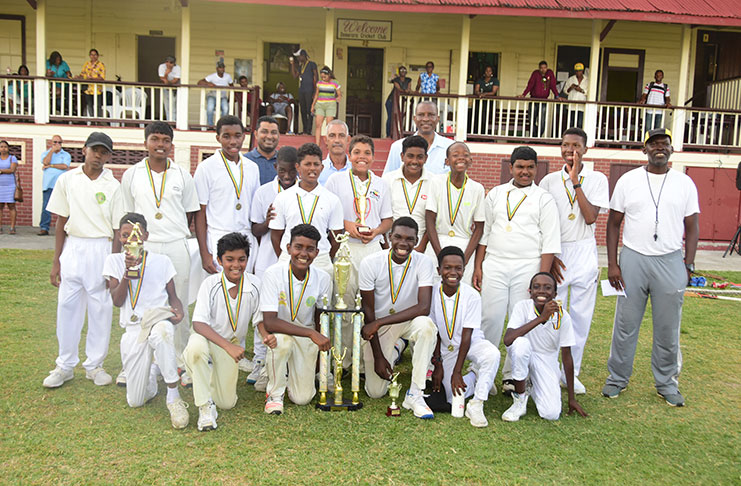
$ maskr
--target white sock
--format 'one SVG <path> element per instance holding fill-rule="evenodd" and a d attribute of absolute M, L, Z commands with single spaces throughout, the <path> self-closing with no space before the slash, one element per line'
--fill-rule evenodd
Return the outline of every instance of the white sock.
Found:
<path fill-rule="evenodd" d="M 167 386 L 167 392 L 166 403 L 169 404 L 174 402 L 180 398 L 178 387 L 171 387 Z"/>
<path fill-rule="evenodd" d="M 419 387 L 413 382 L 412 382 L 409 388 L 409 394 L 415 396 L 421 396 L 423 393 L 423 391 L 419 389 Z"/>

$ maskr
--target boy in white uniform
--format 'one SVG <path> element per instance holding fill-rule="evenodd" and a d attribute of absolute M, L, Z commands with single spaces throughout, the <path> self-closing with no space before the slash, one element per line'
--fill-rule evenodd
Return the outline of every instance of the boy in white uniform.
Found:
<path fill-rule="evenodd" d="M 583 417 L 587 416 L 575 397 L 573 385 L 573 364 L 570 347 L 575 343 L 569 314 L 553 299 L 556 293 L 556 279 L 548 272 L 540 272 L 533 276 L 529 290 L 532 298 L 517 303 L 510 317 L 504 341 L 512 361 L 512 377 L 514 381 L 513 404 L 502 416 L 503 421 L 514 422 L 526 414 L 528 397 L 532 395 L 540 416 L 547 420 L 557 420 L 561 414 L 561 391 L 559 386 L 560 374 L 558 359 L 558 352 L 560 347 L 566 377 L 568 396 L 568 415 L 575 411 Z M 531 384 L 529 390 L 526 386 L 528 378 Z"/>
<path fill-rule="evenodd" d="M 217 273 L 220 269 L 213 256 L 217 241 L 226 233 L 239 232 L 246 235 L 252 249 L 258 245 L 251 231 L 250 211 L 253 196 L 260 185 L 257 165 L 243 155 L 241 150 L 245 137 L 244 128 L 240 119 L 230 114 L 221 118 L 216 125 L 216 138 L 221 145 L 221 149 L 198 165 L 194 177 L 197 193 L 201 207 L 195 219 L 195 226 L 203 268 L 209 274 Z M 252 271 L 257 252 L 252 250 L 247 266 L 247 271 Z"/>
<path fill-rule="evenodd" d="M 88 315 L 88 330 L 86 340 L 86 361 L 82 364 L 86 371 L 86 377 L 99 386 L 111 384 L 112 378 L 101 368 L 109 347 L 112 315 L 112 301 L 101 272 L 106 258 L 111 252 L 111 242 L 118 222 L 113 219 L 119 211 L 120 185 L 109 169 L 104 168 L 104 164 L 110 161 L 113 148 L 112 140 L 102 132 L 92 132 L 86 141 L 83 150 L 84 164 L 61 175 L 56 184 L 46 209 L 57 215 L 55 249 L 50 278 L 52 285 L 59 288 L 57 311 L 57 334 L 59 349 L 56 366 L 44 380 L 43 385 L 48 388 L 59 387 L 74 377 L 74 367 L 79 363 L 78 348 L 86 310 Z"/>
<path fill-rule="evenodd" d="M 339 198 L 342 206 L 344 222 L 344 228 L 350 235 L 348 246 L 351 254 L 352 266 L 344 298 L 346 302 L 354 302 L 358 288 L 358 273 L 361 262 L 365 257 L 380 251 L 382 236 L 390 229 L 392 221 L 392 212 L 390 191 L 385 182 L 370 170 L 374 160 L 374 146 L 372 138 L 363 135 L 356 135 L 351 139 L 349 147 L 350 153 L 349 157 L 352 167 L 350 171 L 336 173 L 330 176 L 325 187 Z M 343 321 L 343 345 L 351 349 L 346 340 L 351 336 L 351 322 L 349 315 Z M 365 229 L 360 224 L 359 204 L 365 200 Z M 351 353 L 347 353 L 342 365 L 346 368 L 350 366 L 352 357 Z"/>
<path fill-rule="evenodd" d="M 298 405 L 306 405 L 311 401 L 316 392 L 314 379 L 318 352 L 330 350 L 330 340 L 319 332 L 319 313 L 316 303 L 331 291 L 331 279 L 327 273 L 311 264 L 319 251 L 317 245 L 322 235 L 310 224 L 301 224 L 291 228 L 289 245 L 285 248 L 291 258 L 289 263 L 279 262 L 268 269 L 265 273 L 261 288 L 260 307 L 263 314 L 265 329 L 274 335 L 277 344 L 268 351 L 266 367 L 268 375 L 265 412 L 274 415 L 280 415 L 283 411 L 283 397 L 288 387 L 288 395 L 292 402 Z"/>
<path fill-rule="evenodd" d="M 563 302 L 572 318 L 575 341 L 572 351 L 574 366 L 574 388 L 576 394 L 586 394 L 586 389 L 578 378 L 584 350 L 591 324 L 595 304 L 599 274 L 596 241 L 594 235 L 594 225 L 600 213 L 606 213 L 609 208 L 608 181 L 604 174 L 583 167 L 582 159 L 587 150 L 587 134 L 579 128 L 569 128 L 564 133 L 561 144 L 561 153 L 565 163 L 561 171 L 550 173 L 541 180 L 540 186 L 553 196 L 560 216 L 561 241 L 562 253 L 554 258 L 551 272 L 558 281 L 557 299 Z M 565 375 L 562 370 L 561 385 L 565 387 Z"/>
<path fill-rule="evenodd" d="M 445 164 L 451 168 L 447 176 L 438 176 L 433 180 L 426 207 L 426 220 L 430 245 L 426 253 L 437 261 L 437 256 L 442 248 L 451 245 L 458 247 L 464 252 L 465 266 L 463 281 L 470 285 L 474 270 L 474 262 L 473 257 L 483 234 L 485 217 L 484 204 L 485 191 L 484 186 L 468 177 L 467 172 L 472 163 L 471 152 L 464 142 L 456 142 L 448 147 Z"/>
<path fill-rule="evenodd" d="M 426 230 L 425 211 L 431 189 L 432 179 L 424 167 L 427 157 L 428 142 L 421 136 L 413 135 L 403 139 L 401 157 L 403 166 L 398 169 L 384 174 L 383 179 L 390 189 L 392 204 L 392 212 L 394 220 L 404 216 L 411 216 L 419 226 L 420 241 L 415 251 L 424 253 L 428 242 L 428 238 Z"/>
<path fill-rule="evenodd" d="M 189 302 L 189 282 L 191 261 L 187 241 L 190 236 L 190 223 L 200 208 L 194 182 L 189 172 L 176 164 L 168 158 L 172 148 L 173 130 L 167 123 L 156 121 L 145 127 L 145 145 L 149 156 L 125 171 L 121 181 L 121 188 L 123 211 L 139 213 L 148 221 L 149 237 L 144 246 L 149 251 L 168 256 L 177 271 L 174 280 L 176 293 L 183 303 Z M 190 334 L 190 326 L 187 306 L 185 307 L 183 322 L 175 327 L 175 347 L 178 367 L 184 369 L 182 354 Z M 182 377 L 182 385 L 190 385 L 190 377 L 185 373 Z M 116 384 L 125 383 L 125 373 L 117 378 Z M 120 251 L 116 242 L 114 242 L 114 251 Z M 126 358 L 122 354 L 122 362 Z"/>
<path fill-rule="evenodd" d="M 391 249 L 375 253 L 365 258 L 361 264 L 359 280 L 365 323 L 361 331 L 363 338 L 370 342 L 364 343 L 362 351 L 365 368 L 365 391 L 372 398 L 380 398 L 386 394 L 393 370 L 394 345 L 401 337 L 413 343 L 411 384 L 406 394 L 402 407 L 413 410 L 415 417 L 431 420 L 434 416 L 423 397 L 428 367 L 437 341 L 437 328 L 429 316 L 434 273 L 434 262 L 429 258 L 413 249 L 418 243 L 416 222 L 411 217 L 402 217 L 394 222 L 390 234 Z"/>
<path fill-rule="evenodd" d="M 447 246 L 438 253 L 438 270 L 442 280 L 433 292 L 430 316 L 437 326 L 438 331 L 437 344 L 432 360 L 435 365 L 433 376 L 433 391 L 439 391 L 440 385 L 444 384 L 448 402 L 452 401 L 453 392 L 474 398 L 468 401 L 465 413 L 474 427 L 487 427 L 488 422 L 483 412 L 483 406 L 493 385 L 500 359 L 500 352 L 494 345 L 485 339 L 480 329 L 481 317 L 481 297 L 469 284 L 461 283 L 464 273 L 464 252 L 456 246 Z M 461 371 L 467 358 L 471 361 L 477 370 L 463 376 Z"/>
<path fill-rule="evenodd" d="M 123 369 L 127 380 L 126 387 L 127 401 L 130 407 L 140 407 L 157 395 L 157 374 L 161 373 L 167 386 L 167 406 L 170 412 L 172 426 L 177 429 L 185 428 L 189 421 L 187 405 L 181 398 L 177 387 L 179 380 L 174 343 L 174 326 L 183 325 L 184 309 L 176 293 L 174 281 L 176 270 L 168 257 L 145 249 L 137 258 L 127 252 L 111 254 L 106 259 L 102 274 L 107 279 L 113 304 L 121 309 L 119 323 L 125 330 L 121 340 L 121 354 L 123 358 Z M 129 213 L 124 215 L 120 222 L 119 240 L 123 246 L 131 234 L 135 224 L 139 223 L 142 241 L 148 240 L 147 221 L 141 214 Z M 129 278 L 128 270 L 138 269 L 139 278 Z"/>
<path fill-rule="evenodd" d="M 259 280 L 245 271 L 249 257 L 250 247 L 246 236 L 240 233 L 228 233 L 217 242 L 217 255 L 222 271 L 207 278 L 201 285 L 193 315 L 193 332 L 184 353 L 186 366 L 193 379 L 193 392 L 195 405 L 199 408 L 198 431 L 205 431 L 217 428 L 217 408 L 230 409 L 236 405 L 237 397 L 236 388 L 239 370 L 238 363 L 244 356 L 245 350 L 239 343 L 243 341 L 251 323 L 260 329 L 264 344 L 274 347 L 275 341 L 264 329 L 259 311 Z"/>

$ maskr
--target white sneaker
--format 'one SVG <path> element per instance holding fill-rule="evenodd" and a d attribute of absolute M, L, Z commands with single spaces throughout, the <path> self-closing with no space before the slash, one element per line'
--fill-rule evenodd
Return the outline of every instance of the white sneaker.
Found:
<path fill-rule="evenodd" d="M 193 383 L 192 379 L 186 370 L 180 375 L 181 386 L 185 388 L 192 387 L 192 383 Z"/>
<path fill-rule="evenodd" d="M 502 420 L 509 422 L 515 422 L 525 415 L 527 410 L 527 403 L 529 396 L 528 392 L 520 394 L 512 391 L 513 405 L 503 413 Z"/>
<path fill-rule="evenodd" d="M 208 403 L 204 405 L 199 407 L 199 416 L 198 420 L 197 427 L 199 431 L 208 431 L 213 430 L 217 428 L 217 424 L 216 420 L 218 416 L 217 410 L 213 402 L 209 401 Z"/>
<path fill-rule="evenodd" d="M 99 367 L 92 370 L 86 371 L 86 378 L 92 380 L 96 386 L 105 386 L 111 384 L 113 380 L 109 374 L 101 367 Z"/>
<path fill-rule="evenodd" d="M 167 404 L 170 414 L 172 426 L 176 429 L 183 429 L 189 424 L 188 404 L 180 398 L 179 398 L 171 403 Z"/>
<path fill-rule="evenodd" d="M 586 394 L 586 390 L 585 386 L 581 383 L 578 377 L 574 376 L 574 391 L 575 395 L 581 395 Z M 560 381 L 561 388 L 567 389 L 567 384 L 564 380 Z"/>
<path fill-rule="evenodd" d="M 246 359 L 247 358 L 242 358 L 239 362 L 238 364 L 239 370 L 245 372 L 250 373 L 253 369 L 253 365 L 251 361 Z"/>
<path fill-rule="evenodd" d="M 433 419 L 434 415 L 432 411 L 425 402 L 422 394 L 416 395 L 412 395 L 408 391 L 402 404 L 403 408 L 414 411 L 415 417 L 422 419 Z"/>
<path fill-rule="evenodd" d="M 246 382 L 248 384 L 255 384 L 259 377 L 264 367 L 264 363 L 262 360 L 258 360 L 253 363 L 252 370 L 247 377 Z"/>
<path fill-rule="evenodd" d="M 275 415 L 281 415 L 283 412 L 283 401 L 282 397 L 278 398 L 268 397 L 265 407 L 265 413 Z"/>
<path fill-rule="evenodd" d="M 261 371 L 254 384 L 255 391 L 265 392 L 267 387 L 268 381 L 268 376 L 267 371 L 265 366 L 261 367 Z"/>
<path fill-rule="evenodd" d="M 483 408 L 484 402 L 480 400 L 474 399 L 470 399 L 466 406 L 465 413 L 465 417 L 469 418 L 471 425 L 475 427 L 488 427 L 488 422 L 483 412 Z"/>
<path fill-rule="evenodd" d="M 58 366 L 48 374 L 50 375 L 46 377 L 43 382 L 43 386 L 47 388 L 56 388 L 62 386 L 65 382 L 70 380 L 74 378 L 74 372 L 72 369 L 66 370 Z"/>
<path fill-rule="evenodd" d="M 126 387 L 127 382 L 126 377 L 125 371 L 123 369 L 117 376 L 115 381 L 116 385 L 122 387 Z"/>

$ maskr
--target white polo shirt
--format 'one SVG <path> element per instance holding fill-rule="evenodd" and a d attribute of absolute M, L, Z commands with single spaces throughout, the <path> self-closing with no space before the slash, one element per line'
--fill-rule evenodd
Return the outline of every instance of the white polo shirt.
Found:
<path fill-rule="evenodd" d="M 120 310 L 119 324 L 124 328 L 128 326 L 139 326 L 143 314 L 146 310 L 159 307 L 169 307 L 169 299 L 166 289 L 167 284 L 176 276 L 176 271 L 168 256 L 147 251 L 145 263 L 142 268 L 142 277 L 135 280 L 130 280 L 129 292 Z M 107 256 L 103 268 L 102 276 L 108 280 L 112 277 L 121 282 L 126 270 L 125 253 L 115 253 Z M 137 282 L 141 286 L 138 296 L 136 306 L 132 308 L 132 294 L 136 296 Z"/>
<path fill-rule="evenodd" d="M 682 249 L 684 230 L 684 218 L 700 212 L 697 189 L 691 178 L 684 173 L 671 169 L 665 174 L 651 174 L 642 166 L 624 174 L 617 182 L 610 203 L 610 209 L 624 213 L 623 245 L 644 255 L 653 256 L 663 255 Z M 657 240 L 653 239 L 656 216 L 656 208 L 654 200 L 658 203 L 658 219 Z M 649 183 L 653 194 L 653 200 L 649 189 Z"/>
<path fill-rule="evenodd" d="M 391 259 L 391 272 L 393 276 L 394 288 L 398 293 L 396 301 L 392 303 L 391 283 L 389 279 L 389 256 L 391 248 L 371 254 L 363 259 L 360 266 L 358 279 L 360 291 L 374 291 L 376 319 L 388 316 L 391 308 L 398 312 L 418 304 L 418 291 L 420 287 L 432 287 L 434 282 L 435 268 L 434 261 L 420 252 L 412 251 L 408 259 L 403 264 L 398 264 Z M 408 268 L 402 282 L 401 280 L 408 262 Z"/>
<path fill-rule="evenodd" d="M 552 196 L 534 183 L 524 188 L 517 188 L 511 181 L 491 189 L 485 200 L 485 220 L 484 233 L 480 243 L 487 246 L 487 255 L 501 259 L 529 259 L 540 258 L 542 254 L 557 254 L 561 252 L 561 238 L 558 211 Z M 509 222 L 507 206 L 509 192 L 510 211 L 515 212 Z M 520 202 L 519 208 L 515 209 Z"/>
<path fill-rule="evenodd" d="M 144 159 L 124 172 L 121 182 L 121 190 L 124 212 L 135 212 L 141 214 L 146 218 L 149 235 L 148 241 L 159 243 L 165 243 L 190 237 L 187 213 L 199 211 L 200 207 L 193 179 L 189 173 L 173 162 L 168 159 L 168 168 L 160 173 L 151 170 L 152 181 L 150 181 L 148 170 Z M 155 197 L 160 198 L 160 192 L 162 192 L 159 208 Z M 162 215 L 161 219 L 155 218 L 158 213 Z M 164 181 L 164 189 L 161 188 Z"/>
<path fill-rule="evenodd" d="M 456 350 L 460 347 L 463 327 L 473 329 L 472 340 L 485 337 L 480 329 L 482 311 L 480 294 L 467 284 L 461 282 L 459 290 L 457 313 L 455 311 L 456 294 L 448 297 L 443 291 L 441 296 L 441 284 L 437 284 L 433 290 L 432 297 L 430 317 L 436 324 L 441 341 L 441 349 L 448 351 L 451 344 Z M 452 329 L 448 330 L 445 318 Z M 442 305 L 443 299 L 445 303 L 444 310 Z"/>
<path fill-rule="evenodd" d="M 450 184 L 450 195 L 448 195 L 448 175 L 438 175 L 432 181 L 430 195 L 427 201 L 426 210 L 437 214 L 435 232 L 440 235 L 449 235 L 450 231 L 454 232 L 456 237 L 471 238 L 473 231 L 473 222 L 485 222 L 485 191 L 484 186 L 468 177 L 465 187 L 461 189 L 456 188 L 453 184 Z M 462 196 L 462 198 L 454 224 L 451 224 L 451 215 L 455 211 L 455 207 Z M 452 203 L 452 209 L 448 198 L 449 196 Z"/>
<path fill-rule="evenodd" d="M 259 224 L 265 222 L 268 208 L 274 201 L 277 194 L 283 191 L 276 176 L 272 181 L 260 186 L 255 193 L 252 200 L 251 212 L 251 220 L 252 224 Z M 278 257 L 275 254 L 270 238 L 270 233 L 269 231 L 261 237 L 257 253 L 255 264 L 255 273 L 257 274 L 259 268 L 262 271 L 271 265 L 277 262 Z"/>
<path fill-rule="evenodd" d="M 115 178 L 111 170 L 104 168 L 99 176 L 95 180 L 91 180 L 83 171 L 83 165 L 63 173 L 58 179 L 47 205 L 47 210 L 62 217 L 68 217 L 64 229 L 68 236 L 83 238 L 112 238 L 114 230 L 118 228 L 118 220 L 121 216 L 120 183 Z"/>
<path fill-rule="evenodd" d="M 290 241 L 290 230 L 303 222 L 299 203 L 303 209 L 307 224 L 311 224 L 317 229 L 322 237 L 319 242 L 318 247 L 320 253 L 328 253 L 330 249 L 330 243 L 326 235 L 328 230 L 342 232 L 344 225 L 342 215 L 339 209 L 341 205 L 339 198 L 322 186 L 318 184 L 310 193 L 303 189 L 297 184 L 277 195 L 274 204 L 276 216 L 268 225 L 271 230 L 284 230 L 281 242 L 281 249 L 285 248 Z M 311 212 L 316 202 L 312 218 Z"/>
<path fill-rule="evenodd" d="M 546 323 L 537 326 L 525 335 L 530 341 L 532 352 L 545 356 L 547 361 L 558 368 L 558 355 L 560 348 L 575 346 L 571 317 L 564 308 L 561 318 L 560 327 L 556 329 L 558 325 L 558 314 L 554 313 Z M 533 299 L 526 299 L 516 303 L 508 322 L 507 329 L 517 329 L 537 318 Z"/>
<path fill-rule="evenodd" d="M 426 170 L 433 174 L 443 174 L 449 171 L 449 167 L 445 165 L 446 153 L 448 147 L 454 143 L 454 140 L 448 138 L 435 133 L 433 143 L 428 147 L 427 154 L 428 156 L 425 165 Z M 392 143 L 384 170 L 384 175 L 401 167 L 402 163 L 401 158 L 403 139 L 400 139 Z M 420 135 L 416 131 L 414 135 Z"/>
<path fill-rule="evenodd" d="M 587 225 L 579 207 L 578 200 L 574 199 L 576 194 L 569 175 L 566 171 L 564 166 L 561 171 L 549 173 L 541 181 L 539 186 L 550 193 L 553 197 L 558 209 L 562 242 L 571 242 L 594 238 L 595 224 Z M 603 173 L 589 169 L 583 167 L 579 174 L 582 189 L 587 199 L 591 204 L 600 208 L 600 213 L 606 213 L 609 208 L 609 198 L 608 179 Z M 574 219 L 569 219 L 570 214 L 574 214 Z M 569 199 L 573 199 L 573 206 Z"/>
<path fill-rule="evenodd" d="M 321 269 L 314 267 L 309 268 L 306 278 L 306 284 L 304 289 L 304 281 L 297 279 L 292 273 L 289 279 L 289 263 L 283 263 L 279 262 L 266 269 L 262 282 L 260 302 L 260 309 L 263 313 L 268 312 L 277 312 L 278 318 L 291 323 L 309 328 L 314 328 L 314 313 L 317 302 L 321 303 L 322 296 L 326 296 L 330 300 L 331 281 L 330 276 Z M 297 311 L 295 321 L 291 316 L 290 302 Z M 288 287 L 293 287 L 293 301 L 291 301 L 291 294 Z"/>
<path fill-rule="evenodd" d="M 382 219 L 393 218 L 391 203 L 391 198 L 388 187 L 382 178 L 369 171 L 367 181 L 362 181 L 350 171 L 333 174 L 329 179 L 325 187 L 339 198 L 342 208 L 344 220 L 355 222 L 359 222 L 359 216 L 356 211 L 353 191 L 351 181 L 351 177 L 354 181 L 355 187 L 359 194 L 367 194 L 367 200 L 365 224 L 371 228 L 379 227 Z M 376 243 L 381 239 L 381 235 L 377 235 L 370 243 Z M 349 242 L 362 243 L 360 239 L 350 238 Z"/>
<path fill-rule="evenodd" d="M 223 271 L 209 276 L 203 281 L 199 289 L 198 296 L 191 320 L 207 324 L 216 332 L 225 339 L 235 343 L 241 342 L 245 338 L 251 322 L 255 327 L 262 319 L 262 315 L 259 309 L 260 289 L 260 280 L 252 274 L 245 273 L 243 277 L 241 304 L 239 308 L 236 331 L 234 331 L 230 322 L 226 305 L 222 281 Z M 224 278 L 227 285 L 227 295 L 232 309 L 236 310 L 239 296 L 232 298 L 228 291 L 237 285 Z"/>
<path fill-rule="evenodd" d="M 402 172 L 402 168 L 388 173 L 384 173 L 383 179 L 390 189 L 391 193 L 392 211 L 394 220 L 404 216 L 411 216 L 419 226 L 418 237 L 421 239 L 426 229 L 425 213 L 426 209 L 426 205 L 431 191 L 432 179 L 430 174 L 424 168 L 419 179 L 413 184 L 409 183 L 405 178 Z M 408 209 L 411 205 L 412 210 Z"/>
<path fill-rule="evenodd" d="M 221 232 L 243 232 L 251 228 L 250 211 L 253 196 L 260 185 L 259 180 L 259 171 L 255 163 L 240 154 L 240 162 L 236 163 L 222 156 L 221 149 L 198 165 L 195 173 L 194 180 L 200 204 L 206 206 L 206 215 L 208 227 Z M 240 165 L 243 169 L 243 184 L 238 198 L 235 187 L 223 160 L 226 160 L 239 188 Z M 241 209 L 235 209 L 239 203 Z"/>

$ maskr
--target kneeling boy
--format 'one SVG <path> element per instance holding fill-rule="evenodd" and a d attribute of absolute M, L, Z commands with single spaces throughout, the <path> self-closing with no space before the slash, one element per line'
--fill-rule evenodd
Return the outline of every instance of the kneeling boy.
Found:
<path fill-rule="evenodd" d="M 480 328 L 481 322 L 481 297 L 472 287 L 461 282 L 464 274 L 465 260 L 464 251 L 455 246 L 447 246 L 438 253 L 438 269 L 442 281 L 433 292 L 430 316 L 437 326 L 438 334 L 437 345 L 432 357 L 435 368 L 433 375 L 433 390 L 438 391 L 442 382 L 444 384 L 448 402 L 452 401 L 452 393 L 475 397 L 468 402 L 465 413 L 474 427 L 486 427 L 488 422 L 483 412 L 483 406 L 493 385 L 500 359 L 500 351 L 485 338 Z M 461 371 L 466 359 L 470 360 L 476 370 L 463 376 Z"/>
<path fill-rule="evenodd" d="M 132 407 L 140 407 L 157 394 L 157 375 L 159 370 L 168 388 L 166 401 L 170 413 L 172 426 L 177 429 L 185 428 L 189 422 L 187 406 L 180 396 L 178 390 L 179 376 L 177 370 L 174 342 L 174 327 L 183 319 L 184 313 L 182 304 L 176 294 L 173 278 L 177 275 L 173 265 L 167 256 L 146 250 L 136 258 L 127 251 L 110 255 L 106 259 L 102 275 L 107 279 L 114 306 L 120 307 L 120 324 L 125 330 L 120 343 L 123 360 L 123 369 L 127 378 L 126 392 L 128 404 Z M 140 213 L 127 213 L 120 221 L 120 242 L 125 245 L 134 228 L 134 224 L 138 223 L 141 230 L 141 240 L 145 242 L 148 236 L 146 219 Z M 138 266 L 139 278 L 130 278 L 126 272 Z"/>
<path fill-rule="evenodd" d="M 540 416 L 548 420 L 557 420 L 561 414 L 561 393 L 559 383 L 560 375 L 558 352 L 560 347 L 566 379 L 568 394 L 569 414 L 575 411 L 585 418 L 587 415 L 575 399 L 573 365 L 571 349 L 575 342 L 570 315 L 554 300 L 557 286 L 555 278 L 548 272 L 541 272 L 532 277 L 529 287 L 531 298 L 517 303 L 514 308 L 503 340 L 512 363 L 512 374 L 515 390 L 512 394 L 513 404 L 502 416 L 502 420 L 511 422 L 518 421 L 526 412 L 528 397 L 532 395 Z M 530 378 L 532 388 L 526 392 L 526 382 Z"/>
<path fill-rule="evenodd" d="M 276 343 L 268 352 L 266 368 L 268 374 L 265 413 L 279 415 L 283 412 L 283 397 L 288 387 L 288 395 L 292 402 L 298 405 L 308 404 L 315 395 L 315 370 L 318 352 L 330 350 L 330 340 L 319 332 L 319 315 L 316 302 L 331 292 L 331 277 L 324 271 L 316 267 L 309 268 L 319 251 L 318 246 L 321 236 L 318 230 L 310 224 L 300 224 L 292 228 L 286 249 L 291 261 L 276 263 L 265 271 L 261 288 L 260 309 L 263 314 L 265 330 L 274 334 Z"/>

